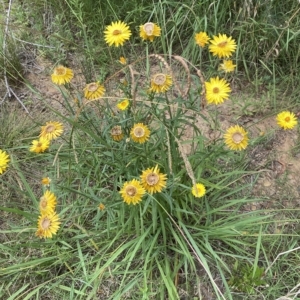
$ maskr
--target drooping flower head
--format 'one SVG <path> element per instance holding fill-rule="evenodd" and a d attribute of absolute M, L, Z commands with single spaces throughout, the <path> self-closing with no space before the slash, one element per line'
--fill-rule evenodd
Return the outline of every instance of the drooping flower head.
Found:
<path fill-rule="evenodd" d="M 220 58 L 227 58 L 231 56 L 235 51 L 237 46 L 235 40 L 225 34 L 220 34 L 217 36 L 213 36 L 213 40 L 210 40 L 209 51 L 214 55 L 212 56 L 217 56 Z"/>
<path fill-rule="evenodd" d="M 31 152 L 40 153 L 44 152 L 49 148 L 50 144 L 50 140 L 44 137 L 40 137 L 39 140 L 34 140 L 32 141 L 32 145 L 29 150 Z"/>
<path fill-rule="evenodd" d="M 84 89 L 84 97 L 88 100 L 97 100 L 101 98 L 104 94 L 105 93 L 105 89 L 103 85 L 102 85 L 98 82 L 94 82 L 87 84 L 85 88 Z"/>
<path fill-rule="evenodd" d="M 59 122 L 53 121 L 49 121 L 51 122 L 46 122 L 46 125 L 41 127 L 40 137 L 42 137 L 47 139 L 50 141 L 59 137 L 63 132 L 63 124 Z"/>
<path fill-rule="evenodd" d="M 164 93 L 167 91 L 168 91 L 172 84 L 172 77 L 169 75 L 161 73 L 158 73 L 153 76 L 151 80 L 151 85 L 150 90 L 151 92 L 160 93 Z"/>
<path fill-rule="evenodd" d="M 225 79 L 219 79 L 219 77 L 215 77 L 217 78 L 211 78 L 209 82 L 205 82 L 206 96 L 207 102 L 210 104 L 217 104 L 215 105 L 222 103 L 229 98 L 229 94 L 231 90 L 228 83 L 227 83 Z"/>
<path fill-rule="evenodd" d="M 136 123 L 138 124 L 134 124 L 134 125 L 130 132 L 130 136 L 133 141 L 141 144 L 146 142 L 149 139 L 150 135 L 150 131 L 148 127 L 142 123 Z"/>
<path fill-rule="evenodd" d="M 49 177 L 44 177 L 44 179 L 43 177 L 41 181 L 42 185 L 46 186 L 50 186 L 51 180 Z"/>
<path fill-rule="evenodd" d="M 105 209 L 105 205 L 102 203 L 100 203 L 98 207 L 100 211 L 106 210 Z"/>
<path fill-rule="evenodd" d="M 139 180 L 134 179 L 128 182 L 125 182 L 122 188 L 119 193 L 120 193 L 124 201 L 125 202 L 129 205 L 131 204 L 135 205 L 142 201 L 142 198 L 146 191 L 145 190 L 142 186 Z"/>
<path fill-rule="evenodd" d="M 117 104 L 117 108 L 123 111 L 127 109 L 128 108 L 130 103 L 128 99 L 125 99 L 123 100 Z"/>
<path fill-rule="evenodd" d="M 122 65 L 126 65 L 127 63 L 127 61 L 125 57 L 121 56 L 119 59 L 119 61 Z"/>
<path fill-rule="evenodd" d="M 225 71 L 225 73 L 233 72 L 235 69 L 236 65 L 234 65 L 232 60 L 224 60 L 222 64 L 221 63 L 219 69 Z"/>
<path fill-rule="evenodd" d="M 63 85 L 70 82 L 74 75 L 72 70 L 63 66 L 59 65 L 61 66 L 56 67 L 53 72 L 51 76 L 51 78 L 52 82 L 58 85 Z"/>
<path fill-rule="evenodd" d="M 117 125 L 112 128 L 110 134 L 111 132 L 111 136 L 113 140 L 118 141 L 122 140 L 124 136 L 124 134 L 123 134 L 121 126 Z"/>
<path fill-rule="evenodd" d="M 129 39 L 131 35 L 131 32 L 128 25 L 121 21 L 117 21 L 119 22 L 112 22 L 112 24 L 107 26 L 105 32 L 104 30 L 105 39 L 106 43 L 110 46 L 114 45 L 114 46 L 118 47 L 123 45 L 125 41 Z"/>
<path fill-rule="evenodd" d="M 40 211 L 42 214 L 54 212 L 55 211 L 56 203 L 57 205 L 56 196 L 51 191 L 47 190 L 40 199 L 39 206 Z"/>
<path fill-rule="evenodd" d="M 166 185 L 167 175 L 159 172 L 160 171 L 157 164 L 154 168 L 149 168 L 143 171 L 141 177 L 140 175 L 142 185 L 146 190 L 148 193 L 152 194 L 157 192 L 161 192 L 164 187 L 165 189 Z"/>
<path fill-rule="evenodd" d="M 4 151 L 0 149 L 0 174 L 4 173 L 6 171 L 8 164 L 10 160 L 9 156 L 6 151 Z"/>
<path fill-rule="evenodd" d="M 289 129 L 293 129 L 297 124 L 297 119 L 294 113 L 292 112 L 286 111 L 282 111 L 284 112 L 279 113 L 276 118 L 277 122 L 277 124 L 285 130 Z"/>
<path fill-rule="evenodd" d="M 236 125 L 227 129 L 226 133 L 224 134 L 225 144 L 232 150 L 243 150 L 247 147 L 249 138 L 248 139 L 248 134 L 243 128 L 238 125 Z"/>
<path fill-rule="evenodd" d="M 159 37 L 161 33 L 161 28 L 157 25 L 155 23 L 149 22 L 142 25 L 140 27 L 140 37 L 144 40 L 150 40 L 151 42 L 153 41 L 155 37 Z"/>
<path fill-rule="evenodd" d="M 52 236 L 56 234 L 60 226 L 61 221 L 60 223 L 59 216 L 54 212 L 49 212 L 51 213 L 41 214 L 38 219 L 38 223 L 37 227 L 36 236 L 40 237 L 41 238 L 52 238 Z"/>
<path fill-rule="evenodd" d="M 204 196 L 206 192 L 206 190 L 205 186 L 201 183 L 196 183 L 192 188 L 192 193 L 195 197 L 199 198 Z"/>
<path fill-rule="evenodd" d="M 210 39 L 206 32 L 200 32 L 195 35 L 195 40 L 196 44 L 203 48 L 204 48 L 207 43 L 208 45 L 208 43 Z"/>

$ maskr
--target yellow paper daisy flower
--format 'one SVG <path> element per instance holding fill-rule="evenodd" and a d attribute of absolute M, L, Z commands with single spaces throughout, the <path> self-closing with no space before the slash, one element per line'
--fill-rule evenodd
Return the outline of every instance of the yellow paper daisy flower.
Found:
<path fill-rule="evenodd" d="M 98 82 L 94 82 L 87 84 L 85 88 L 84 89 L 84 97 L 88 100 L 97 100 L 101 98 L 104 94 L 105 93 L 105 89 L 103 85 L 102 85 Z"/>
<path fill-rule="evenodd" d="M 203 48 L 207 43 L 208 45 L 208 43 L 210 39 L 206 32 L 200 32 L 195 35 L 195 40 L 196 44 Z"/>
<path fill-rule="evenodd" d="M 249 138 L 248 139 L 248 134 L 243 128 L 238 125 L 236 125 L 227 129 L 226 133 L 224 134 L 225 144 L 232 150 L 243 150 L 247 147 Z"/>
<path fill-rule="evenodd" d="M 155 23 L 149 22 L 142 25 L 140 25 L 140 37 L 144 40 L 150 40 L 151 42 L 153 41 L 155 37 L 159 37 L 161 34 L 161 28 L 157 25 Z"/>
<path fill-rule="evenodd" d="M 133 141 L 141 144 L 146 142 L 149 139 L 150 135 L 150 131 L 148 127 L 142 123 L 136 123 L 138 124 L 134 124 L 134 125 L 130 132 L 130 136 Z"/>
<path fill-rule="evenodd" d="M 122 140 L 124 136 L 124 134 L 123 134 L 121 126 L 117 125 L 118 126 L 115 126 L 112 128 L 110 134 L 111 132 L 111 136 L 113 140 L 118 141 Z"/>
<path fill-rule="evenodd" d="M 172 84 L 172 78 L 170 75 L 162 74 L 164 73 L 160 73 L 156 74 L 152 77 L 151 82 L 150 92 L 160 93 L 164 93 L 167 91 L 168 91 Z"/>
<path fill-rule="evenodd" d="M 6 151 L 4 151 L 0 149 L 0 174 L 4 173 L 6 171 L 8 164 L 10 160 L 9 156 Z"/>
<path fill-rule="evenodd" d="M 217 56 L 220 58 L 229 57 L 233 54 L 236 49 L 237 46 L 235 40 L 225 34 L 219 34 L 219 36 L 213 36 L 213 39 L 210 41 L 209 50 L 213 55 L 213 56 Z"/>
<path fill-rule="evenodd" d="M 54 212 L 57 203 L 56 198 L 56 197 L 53 193 L 48 190 L 47 190 L 40 199 L 39 206 L 40 212 L 43 214 L 47 213 Z"/>
<path fill-rule="evenodd" d="M 225 71 L 225 73 L 233 72 L 235 69 L 236 65 L 234 65 L 232 60 L 224 60 L 222 64 L 221 63 L 219 69 Z"/>
<path fill-rule="evenodd" d="M 285 130 L 294 128 L 297 124 L 297 119 L 294 113 L 288 111 L 284 111 L 280 113 L 277 116 L 276 121 L 277 119 L 277 124 Z"/>
<path fill-rule="evenodd" d="M 59 216 L 54 212 L 50 212 L 45 214 L 41 214 L 38 219 L 38 227 L 35 235 L 41 238 L 52 238 L 52 236 L 56 234 L 60 226 L 61 221 L 60 223 Z"/>
<path fill-rule="evenodd" d="M 112 22 L 112 24 L 107 26 L 105 32 L 104 30 L 105 39 L 106 43 L 110 46 L 114 45 L 114 46 L 118 47 L 123 45 L 125 41 L 129 39 L 131 35 L 131 32 L 128 25 L 121 21 L 117 21 L 119 22 Z"/>
<path fill-rule="evenodd" d="M 52 82 L 58 85 L 63 85 L 70 82 L 74 75 L 72 70 L 63 66 L 59 65 L 61 66 L 56 67 L 53 72 L 51 76 L 51 78 Z"/>
<path fill-rule="evenodd" d="M 151 194 L 162 191 L 162 189 L 166 187 L 166 183 L 167 177 L 166 179 L 167 174 L 160 173 L 160 171 L 157 164 L 154 168 L 149 168 L 142 172 L 142 175 L 140 176 L 142 185 L 146 190 L 147 192 Z"/>
<path fill-rule="evenodd" d="M 49 186 L 50 186 L 51 180 L 49 177 L 44 177 L 44 179 L 43 177 L 41 181 L 42 185 Z"/>
<path fill-rule="evenodd" d="M 199 198 L 204 196 L 206 192 L 206 189 L 204 185 L 200 183 L 195 184 L 192 188 L 192 193 L 195 197 Z"/>
<path fill-rule="evenodd" d="M 106 210 L 105 209 L 105 205 L 102 203 L 100 203 L 98 207 L 100 211 Z"/>
<path fill-rule="evenodd" d="M 217 78 L 211 78 L 209 82 L 205 82 L 206 96 L 207 101 L 210 105 L 212 103 L 217 105 L 224 102 L 224 100 L 227 100 L 231 91 L 231 90 L 228 83 L 227 83 L 225 79 L 219 79 L 219 77 L 215 77 Z"/>
<path fill-rule="evenodd" d="M 126 65 L 127 63 L 127 61 L 125 57 L 121 56 L 119 59 L 119 61 L 122 65 Z"/>
<path fill-rule="evenodd" d="M 47 139 L 50 141 L 59 137 L 63 132 L 63 124 L 59 122 L 53 121 L 49 121 L 51 122 L 46 122 L 46 125 L 41 127 L 40 137 L 42 137 Z"/>
<path fill-rule="evenodd" d="M 128 99 L 125 99 L 123 100 L 117 104 L 117 108 L 123 111 L 127 109 L 130 103 Z"/>
<path fill-rule="evenodd" d="M 135 205 L 142 201 L 142 198 L 146 191 L 145 190 L 142 186 L 139 180 L 134 179 L 128 182 L 125 182 L 122 188 L 119 193 L 120 193 L 124 201 L 125 202 L 129 205 L 131 204 Z"/>
<path fill-rule="evenodd" d="M 30 152 L 41 153 L 45 151 L 49 148 L 50 144 L 50 140 L 46 139 L 48 138 L 40 137 L 39 140 L 34 140 L 32 141 L 32 145 L 29 150 Z"/>

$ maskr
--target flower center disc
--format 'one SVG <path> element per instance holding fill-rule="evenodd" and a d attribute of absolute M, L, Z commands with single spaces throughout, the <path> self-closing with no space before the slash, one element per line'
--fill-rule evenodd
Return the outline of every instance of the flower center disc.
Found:
<path fill-rule="evenodd" d="M 213 89 L 213 93 L 218 94 L 220 90 L 219 89 L 218 87 L 214 87 Z"/>
<path fill-rule="evenodd" d="M 244 138 L 242 134 L 238 132 L 237 132 L 233 134 L 232 137 L 234 143 L 239 144 L 241 141 L 242 143 L 243 138 Z"/>
<path fill-rule="evenodd" d="M 291 121 L 290 120 L 290 117 L 286 117 L 285 120 L 287 122 Z"/>
<path fill-rule="evenodd" d="M 41 207 L 45 209 L 47 206 L 47 201 L 44 197 L 41 197 L 40 201 L 41 199 L 40 205 L 41 203 Z"/>
<path fill-rule="evenodd" d="M 94 83 L 92 83 L 88 85 L 88 91 L 93 92 L 95 92 L 98 88 L 98 84 Z"/>
<path fill-rule="evenodd" d="M 116 126 L 112 128 L 111 133 L 113 135 L 118 135 L 122 134 L 122 131 L 120 126 Z"/>
<path fill-rule="evenodd" d="M 42 143 L 40 142 L 38 142 L 37 145 L 37 147 L 42 147 Z"/>
<path fill-rule="evenodd" d="M 137 137 L 143 137 L 145 133 L 144 129 L 140 127 L 138 127 L 134 129 L 134 135 Z"/>
<path fill-rule="evenodd" d="M 149 22 L 145 24 L 144 24 L 143 28 L 147 36 L 152 36 L 153 34 L 154 28 L 154 24 L 150 22 Z"/>
<path fill-rule="evenodd" d="M 41 225 L 44 230 L 48 229 L 50 227 L 51 221 L 47 218 L 46 218 L 42 221 Z"/>
<path fill-rule="evenodd" d="M 47 126 L 45 131 L 48 133 L 50 133 L 54 131 L 55 130 L 55 126 L 53 125 L 49 125 Z"/>
<path fill-rule="evenodd" d="M 64 67 L 57 67 L 55 70 L 55 74 L 58 75 L 62 76 L 66 74 L 66 68 Z"/>
<path fill-rule="evenodd" d="M 137 189 L 133 186 L 128 186 L 126 189 L 126 193 L 127 195 L 132 197 L 136 195 L 137 191 Z"/>
<path fill-rule="evenodd" d="M 146 180 L 147 184 L 151 186 L 157 184 L 159 180 L 159 176 L 155 173 L 151 173 L 147 175 Z"/>
<path fill-rule="evenodd" d="M 120 35 L 122 33 L 121 30 L 117 29 L 115 30 L 114 30 L 112 34 L 115 35 Z"/>
<path fill-rule="evenodd" d="M 222 48 L 226 47 L 227 43 L 227 41 L 224 41 L 220 43 L 219 42 L 218 47 Z"/>
<path fill-rule="evenodd" d="M 157 85 L 163 85 L 166 81 L 166 75 L 164 74 L 158 74 L 154 76 L 153 82 Z"/>

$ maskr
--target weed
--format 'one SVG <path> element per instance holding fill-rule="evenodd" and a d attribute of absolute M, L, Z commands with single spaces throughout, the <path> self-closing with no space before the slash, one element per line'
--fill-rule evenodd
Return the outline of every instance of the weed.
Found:
<path fill-rule="evenodd" d="M 40 39 L 55 44 L 57 51 L 45 50 L 53 60 L 54 84 L 60 95 L 63 109 L 56 109 L 43 93 L 27 83 L 52 115 L 47 119 L 38 112 L 29 122 L 19 123 L 4 112 L 0 129 L 1 146 L 10 156 L 7 170 L 0 178 L 1 195 L 5 195 L 0 207 L 1 217 L 9 220 L 1 225 L 1 277 L 0 296 L 9 299 L 53 298 L 68 299 L 162 299 L 201 298 L 205 293 L 213 299 L 234 299 L 235 288 L 247 297 L 260 296 L 258 287 L 265 285 L 263 273 L 283 247 L 292 248 L 297 242 L 297 233 L 279 234 L 273 228 L 296 223 L 298 215 L 290 210 L 281 215 L 279 211 L 245 210 L 246 205 L 264 200 L 252 194 L 259 172 L 248 170 L 248 145 L 257 145 L 275 136 L 271 134 L 253 140 L 250 134 L 251 125 L 226 130 L 232 125 L 222 117 L 220 107 L 226 104 L 235 78 L 244 71 L 256 89 L 256 97 L 262 84 L 268 85 L 269 96 L 257 103 L 248 98 L 242 105 L 237 99 L 232 103 L 238 106 L 235 113 L 250 117 L 265 113 L 267 102 L 273 109 L 278 107 L 277 75 L 286 70 L 286 60 L 280 60 L 286 48 L 293 52 L 293 59 L 298 59 L 295 33 L 276 58 L 266 53 L 286 32 L 286 28 L 279 32 L 278 27 L 285 18 L 296 28 L 298 21 L 294 2 L 289 8 L 285 5 L 279 19 L 274 18 L 280 6 L 268 8 L 266 14 L 264 4 L 248 2 L 237 5 L 235 1 L 215 2 L 205 1 L 179 5 L 171 1 L 137 2 L 102 1 L 98 2 L 70 0 L 64 2 L 53 0 L 46 2 L 47 22 L 41 19 L 45 8 L 44 1 L 35 1 L 37 5 L 25 11 L 27 15 L 39 16 L 33 24 L 48 27 Z M 132 32 L 132 38 L 121 40 L 122 47 L 108 47 L 103 32 L 108 25 L 119 20 L 125 21 Z M 235 56 L 239 73 L 228 74 L 219 69 L 231 32 L 238 47 Z M 219 34 L 219 27 L 227 38 L 212 52 L 195 44 L 194 33 L 205 30 L 210 37 Z M 153 42 L 139 40 L 139 28 L 145 22 L 162 27 L 160 36 L 156 35 Z M 41 141 L 39 137 L 48 134 L 52 137 L 47 143 L 48 149 L 40 153 L 30 153 L 31 140 Z M 277 297 L 285 294 L 282 286 L 260 293 Z M 115 40 L 123 31 L 115 26 L 109 38 Z M 287 275 L 292 289 L 296 284 L 292 273 Z M 269 268 L 268 284 L 277 273 Z M 277 268 L 283 272 L 288 265 L 287 260 Z M 227 143 L 235 151 L 230 151 L 224 144 L 225 131 Z M 47 185 L 42 184 L 43 178 L 51 178 Z M 235 116 L 231 122 L 237 123 L 239 116 Z M 265 31 L 270 32 L 269 39 L 265 38 Z M 69 66 L 58 68 L 58 63 Z M 127 58 L 120 63 L 120 56 Z M 278 244 L 279 237 L 285 241 Z"/>

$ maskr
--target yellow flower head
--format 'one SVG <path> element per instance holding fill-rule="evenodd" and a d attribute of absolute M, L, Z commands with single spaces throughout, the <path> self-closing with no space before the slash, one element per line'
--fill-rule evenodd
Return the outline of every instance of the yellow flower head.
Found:
<path fill-rule="evenodd" d="M 48 138 L 40 137 L 39 140 L 34 140 L 32 141 L 32 145 L 29 150 L 30 152 L 41 153 L 45 151 L 49 148 L 50 144 L 50 140 L 46 139 Z"/>
<path fill-rule="evenodd" d="M 225 34 L 219 34 L 219 36 L 213 36 L 213 39 L 210 41 L 209 50 L 213 55 L 214 56 L 218 56 L 219 58 L 230 57 L 234 51 L 235 51 L 237 46 L 234 39 L 231 38 L 233 37 L 227 37 L 227 35 Z"/>
<path fill-rule="evenodd" d="M 117 125 L 112 128 L 110 134 L 111 132 L 111 136 L 113 140 L 118 141 L 122 140 L 124 136 L 124 134 L 123 134 L 121 126 Z"/>
<path fill-rule="evenodd" d="M 285 130 L 294 128 L 297 124 L 297 119 L 294 113 L 288 111 L 284 111 L 280 113 L 277 116 L 276 121 L 277 119 L 277 124 Z"/>
<path fill-rule="evenodd" d="M 0 149 L 0 174 L 1 174 L 6 171 L 8 164 L 10 160 L 9 155 L 6 153 L 7 152 Z"/>
<path fill-rule="evenodd" d="M 41 238 L 52 238 L 52 236 L 56 234 L 60 226 L 59 216 L 54 212 L 48 212 L 50 213 L 41 214 L 38 219 L 38 223 L 37 227 L 36 236 L 40 237 Z"/>
<path fill-rule="evenodd" d="M 158 73 L 153 76 L 151 80 L 151 85 L 150 92 L 160 93 L 164 93 L 167 91 L 168 91 L 172 84 L 172 77 L 169 75 L 164 74 L 162 73 Z"/>
<path fill-rule="evenodd" d="M 40 212 L 43 214 L 47 213 L 54 212 L 57 203 L 56 198 L 56 197 L 53 193 L 48 190 L 47 190 L 40 199 L 39 206 Z"/>
<path fill-rule="evenodd" d="M 124 201 L 125 202 L 129 205 L 131 204 L 135 205 L 142 201 L 142 198 L 146 191 L 145 190 L 142 186 L 139 180 L 134 179 L 128 182 L 125 182 L 122 188 L 119 193 L 120 193 Z"/>
<path fill-rule="evenodd" d="M 204 185 L 200 183 L 195 184 L 192 188 L 192 193 L 195 197 L 199 198 L 204 196 L 206 192 L 206 189 Z"/>
<path fill-rule="evenodd" d="M 44 177 L 44 179 L 43 177 L 41 181 L 42 185 L 49 186 L 50 186 L 51 180 L 49 177 Z"/>
<path fill-rule="evenodd" d="M 144 143 L 149 139 L 150 135 L 150 131 L 148 127 L 142 123 L 136 123 L 138 124 L 134 124 L 134 125 L 130 132 L 130 136 L 133 141 L 139 143 Z"/>
<path fill-rule="evenodd" d="M 100 203 L 98 207 L 100 211 L 106 210 L 105 209 L 105 205 L 102 203 Z"/>
<path fill-rule="evenodd" d="M 141 179 L 141 183 L 148 193 L 152 194 L 157 192 L 161 192 L 164 187 L 165 189 L 166 185 L 167 175 L 159 172 L 160 171 L 158 167 L 158 165 L 157 165 L 153 168 L 149 168 L 146 170 L 142 172 Z"/>
<path fill-rule="evenodd" d="M 224 102 L 224 100 L 228 99 L 231 90 L 228 83 L 227 83 L 225 79 L 219 79 L 219 77 L 215 77 L 217 78 L 211 78 L 209 82 L 205 82 L 206 96 L 207 101 L 210 105 L 212 103 L 217 105 Z"/>
<path fill-rule="evenodd" d="M 224 60 L 222 64 L 221 63 L 219 69 L 225 71 L 225 73 L 233 72 L 235 69 L 236 65 L 234 65 L 232 60 Z"/>
<path fill-rule="evenodd" d="M 63 124 L 59 122 L 51 121 L 50 122 L 46 122 L 46 125 L 41 127 L 40 137 L 42 137 L 47 139 L 50 141 L 53 139 L 55 139 L 60 136 L 63 132 Z"/>
<path fill-rule="evenodd" d="M 125 57 L 121 56 L 119 60 L 119 61 L 122 65 L 126 65 L 127 63 L 127 61 Z"/>
<path fill-rule="evenodd" d="M 121 78 L 120 81 L 121 84 L 125 87 L 129 86 L 128 85 L 128 81 L 124 78 Z"/>
<path fill-rule="evenodd" d="M 53 72 L 51 76 L 51 78 L 52 82 L 59 85 L 63 85 L 70 82 L 74 75 L 72 70 L 63 66 L 59 65 L 61 66 L 56 67 Z"/>
<path fill-rule="evenodd" d="M 196 44 L 203 48 L 207 43 L 208 45 L 208 43 L 210 39 L 207 34 L 206 32 L 200 32 L 195 35 L 195 40 Z"/>
<path fill-rule="evenodd" d="M 248 134 L 243 128 L 238 125 L 236 125 L 227 129 L 226 133 L 224 134 L 225 144 L 232 150 L 243 150 L 247 147 L 249 138 L 248 139 Z"/>
<path fill-rule="evenodd" d="M 128 99 L 125 99 L 123 100 L 117 104 L 117 108 L 121 110 L 126 110 L 128 107 L 130 103 Z"/>
<path fill-rule="evenodd" d="M 151 42 L 153 41 L 155 37 L 159 37 L 161 34 L 161 28 L 157 25 L 155 23 L 149 22 L 142 25 L 140 27 L 140 37 L 144 40 L 150 40 Z"/>
<path fill-rule="evenodd" d="M 114 45 L 114 46 L 118 47 L 123 45 L 125 41 L 129 39 L 131 35 L 131 32 L 127 24 L 123 22 L 119 21 L 117 22 L 112 22 L 112 24 L 107 26 L 105 32 L 104 30 L 105 39 L 106 43 L 110 46 Z"/>
<path fill-rule="evenodd" d="M 102 85 L 98 82 L 94 82 L 87 84 L 85 88 L 84 89 L 84 97 L 88 100 L 97 100 L 101 98 L 104 94 L 105 93 L 105 89 L 103 85 Z"/>

